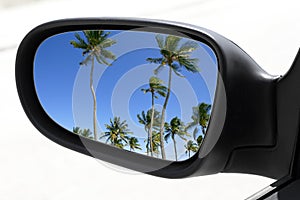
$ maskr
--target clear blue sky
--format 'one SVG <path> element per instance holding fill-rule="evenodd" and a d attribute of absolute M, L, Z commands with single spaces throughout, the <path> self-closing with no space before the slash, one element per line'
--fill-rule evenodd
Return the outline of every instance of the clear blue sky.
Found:
<path fill-rule="evenodd" d="M 96 89 L 97 101 L 98 135 L 105 130 L 105 126 L 113 116 L 120 116 L 122 120 L 126 120 L 130 129 L 139 140 L 142 145 L 144 140 L 147 136 L 142 125 L 139 124 L 136 116 L 143 111 L 147 111 L 151 106 L 151 95 L 142 93 L 141 88 L 147 88 L 149 79 L 153 74 L 153 70 L 158 66 L 155 64 L 149 64 L 145 59 L 149 57 L 161 57 L 155 38 L 156 33 L 150 33 L 134 31 L 110 31 L 111 37 L 118 42 L 108 49 L 116 55 L 117 59 L 108 67 L 104 65 L 95 64 L 94 80 L 94 86 Z M 63 127 L 69 130 L 76 126 L 93 130 L 92 125 L 92 96 L 89 87 L 89 81 L 90 65 L 86 66 L 80 66 L 79 64 L 84 58 L 82 55 L 82 50 L 74 49 L 70 42 L 71 40 L 75 40 L 74 31 L 53 36 L 42 43 L 37 52 L 34 65 L 34 76 L 37 93 L 40 101 L 46 111 L 51 118 Z M 172 87 L 172 93 L 168 104 L 166 121 L 168 122 L 175 116 L 181 118 L 183 122 L 189 123 L 192 112 L 192 107 L 202 102 L 211 104 L 213 101 L 217 77 L 217 67 L 216 58 L 212 50 L 205 44 L 198 42 L 199 48 L 192 54 L 192 58 L 197 57 L 199 60 L 200 73 L 190 73 L 183 69 L 181 72 L 186 78 L 177 77 L 173 72 Z M 168 80 L 167 69 L 163 69 L 158 76 L 166 85 Z M 184 149 L 179 147 L 185 144 L 178 139 L 178 151 L 185 159 Z M 169 159 L 172 159 L 173 145 L 171 141 L 167 144 L 167 149 L 170 153 Z M 158 111 L 162 106 L 164 99 L 160 98 L 155 101 Z M 186 42 L 185 38 L 182 42 Z"/>

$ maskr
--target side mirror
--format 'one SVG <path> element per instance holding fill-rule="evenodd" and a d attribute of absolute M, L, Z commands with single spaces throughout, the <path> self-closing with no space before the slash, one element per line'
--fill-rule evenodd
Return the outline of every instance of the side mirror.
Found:
<path fill-rule="evenodd" d="M 255 174 L 280 179 L 291 172 L 298 132 L 300 95 L 300 64 L 298 55 L 289 73 L 282 77 L 269 75 L 254 62 L 247 54 L 231 41 L 209 30 L 189 25 L 170 22 L 134 19 L 104 19 L 73 19 L 56 21 L 41 25 L 30 32 L 24 39 L 19 47 L 16 62 L 16 82 L 19 96 L 25 112 L 33 124 L 40 132 L 53 141 L 72 150 L 127 168 L 161 177 L 174 178 L 212 174 L 220 172 L 234 172 Z"/>

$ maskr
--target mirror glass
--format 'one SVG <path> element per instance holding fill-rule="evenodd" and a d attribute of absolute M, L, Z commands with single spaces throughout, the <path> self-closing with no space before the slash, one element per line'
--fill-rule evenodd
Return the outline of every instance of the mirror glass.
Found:
<path fill-rule="evenodd" d="M 182 161 L 188 159 L 196 153 L 204 139 L 209 122 L 217 83 L 218 65 L 215 53 L 209 46 L 202 42 L 194 40 L 182 34 L 176 33 L 159 33 L 143 30 L 82 30 L 58 34 L 46 39 L 39 47 L 36 53 L 34 64 L 34 80 L 37 94 L 40 102 L 46 112 L 53 120 L 72 134 L 77 134 L 86 138 L 129 151 L 161 159 L 176 161 Z"/>

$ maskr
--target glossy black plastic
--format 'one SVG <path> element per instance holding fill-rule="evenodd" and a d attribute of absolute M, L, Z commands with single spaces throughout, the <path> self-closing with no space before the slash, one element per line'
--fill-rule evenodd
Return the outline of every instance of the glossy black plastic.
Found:
<path fill-rule="evenodd" d="M 274 178 L 280 178 L 289 173 L 293 152 L 293 144 L 290 143 L 296 134 L 294 130 L 295 121 L 293 111 L 296 102 L 292 102 L 289 106 L 292 121 L 284 122 L 288 120 L 281 114 L 286 112 L 284 106 L 284 98 L 293 98 L 286 87 L 290 87 L 289 76 L 281 78 L 269 75 L 256 64 L 247 54 L 231 41 L 218 34 L 206 29 L 189 25 L 171 22 L 137 19 L 121 19 L 101 18 L 99 19 L 74 19 L 55 21 L 40 26 L 31 31 L 23 40 L 18 51 L 16 63 L 16 80 L 19 96 L 25 112 L 33 124 L 40 132 L 53 141 L 68 148 L 120 166 L 158 176 L 170 178 L 179 178 L 191 176 L 204 175 L 222 172 L 236 172 L 256 174 Z M 203 42 L 211 47 L 217 56 L 219 67 L 219 76 L 214 105 L 210 122 L 204 142 L 199 152 L 188 160 L 181 162 L 173 162 L 156 159 L 122 150 L 75 135 L 64 129 L 50 119 L 43 109 L 39 102 L 35 91 L 33 79 L 33 64 L 35 52 L 42 41 L 51 36 L 62 32 L 92 29 L 107 29 L 126 30 L 140 28 L 145 30 L 165 33 L 171 30 L 187 35 L 192 38 Z M 289 134 L 288 139 L 284 138 L 284 134 Z M 291 123 L 291 127 L 286 123 Z"/>

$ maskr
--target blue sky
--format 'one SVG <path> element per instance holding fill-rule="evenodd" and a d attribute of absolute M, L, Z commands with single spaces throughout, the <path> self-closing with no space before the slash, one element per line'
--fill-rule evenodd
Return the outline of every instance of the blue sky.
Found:
<path fill-rule="evenodd" d="M 126 120 L 130 129 L 142 144 L 147 135 L 142 125 L 138 123 L 136 115 L 148 110 L 151 106 L 151 94 L 145 94 L 140 90 L 147 87 L 149 79 L 153 74 L 153 70 L 158 66 L 155 64 L 150 64 L 145 59 L 149 57 L 161 57 L 155 39 L 155 33 L 150 33 L 134 31 L 111 31 L 110 37 L 118 42 L 108 49 L 116 55 L 117 59 L 109 67 L 95 63 L 94 82 L 94 87 L 96 88 L 97 102 L 98 134 L 105 130 L 105 126 L 113 116 L 120 116 L 122 120 Z M 69 130 L 76 126 L 93 130 L 92 125 L 92 96 L 89 87 L 89 81 L 90 65 L 84 66 L 78 65 L 84 58 L 82 55 L 82 50 L 75 49 L 70 45 L 70 41 L 75 39 L 74 32 L 68 32 L 53 36 L 42 43 L 38 49 L 35 59 L 34 68 L 34 76 L 37 94 L 42 105 L 51 118 L 63 127 Z M 176 116 L 182 119 L 185 123 L 189 123 L 192 112 L 192 107 L 201 102 L 212 103 L 216 86 L 217 68 L 216 58 L 212 50 L 205 44 L 198 42 L 199 47 L 190 57 L 199 59 L 199 68 L 201 69 L 199 73 L 191 73 L 184 70 L 180 71 L 186 78 L 177 77 L 173 72 L 172 89 L 166 113 L 167 113 L 166 121 L 169 122 L 172 118 Z M 167 67 L 159 73 L 158 77 L 162 79 L 166 85 L 168 82 Z M 161 109 L 164 99 L 160 98 L 155 101 L 157 110 Z M 167 148 L 170 148 L 170 159 L 172 159 L 173 145 L 170 141 Z M 178 142 L 178 146 L 183 146 L 184 143 Z M 178 152 L 183 151 L 183 149 L 179 149 Z M 183 43 L 188 39 L 183 39 Z"/>

